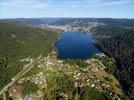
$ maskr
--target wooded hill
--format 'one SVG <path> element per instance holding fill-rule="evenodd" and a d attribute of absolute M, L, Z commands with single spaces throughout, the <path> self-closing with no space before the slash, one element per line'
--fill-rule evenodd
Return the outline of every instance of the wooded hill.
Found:
<path fill-rule="evenodd" d="M 5 22 L 1 21 L 0 24 L 0 88 L 1 88 L 9 82 L 11 78 L 15 75 L 21 70 L 23 66 L 22 65 L 18 60 L 20 60 L 24 58 L 33 57 L 37 57 L 40 55 L 46 56 L 53 48 L 52 46 L 54 42 L 58 39 L 59 33 L 49 30 L 39 28 L 22 24 L 13 23 Z"/>
<path fill-rule="evenodd" d="M 115 58 L 117 67 L 113 70 L 108 70 L 112 73 L 116 76 L 117 76 L 117 77 L 121 83 L 123 88 L 127 94 L 128 95 L 132 98 L 134 98 L 134 31 L 128 31 L 122 34 L 116 35 L 118 36 L 113 36 L 109 38 L 103 38 L 97 39 L 97 42 L 96 43 L 99 48 L 105 53 L 111 57 Z"/>

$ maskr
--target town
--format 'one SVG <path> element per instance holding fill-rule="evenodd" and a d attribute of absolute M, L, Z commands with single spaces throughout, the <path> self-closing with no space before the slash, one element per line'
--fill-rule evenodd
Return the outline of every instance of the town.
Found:
<path fill-rule="evenodd" d="M 115 99 L 120 100 L 120 99 L 118 96 L 122 95 L 122 91 L 120 87 L 120 85 L 116 78 L 105 71 L 106 69 L 102 62 L 95 58 L 92 58 L 84 60 L 83 64 L 85 65 L 83 66 L 81 66 L 77 64 L 71 64 L 70 62 L 62 60 L 59 60 L 56 56 L 54 51 L 53 50 L 52 54 L 47 56 L 48 57 L 43 58 L 41 62 L 37 65 L 31 69 L 31 70 L 18 80 L 16 84 L 12 86 L 9 91 L 9 95 L 16 100 L 23 100 L 24 97 L 26 99 L 24 100 L 28 100 L 36 98 L 40 99 L 43 98 L 44 92 L 41 90 L 47 90 L 48 92 L 51 87 L 50 86 L 51 78 L 55 77 L 63 73 L 63 75 L 66 75 L 72 78 L 73 80 L 74 88 L 82 88 L 88 86 L 89 86 L 96 89 L 100 92 L 105 92 L 107 93 L 115 100 Z M 22 88 L 21 84 L 23 84 L 28 81 L 29 81 L 33 83 L 38 86 L 38 90 L 37 92 L 33 94 L 33 93 L 28 94 L 23 97 L 22 96 Z M 67 91 L 65 93 L 61 93 L 59 94 L 65 98 L 68 98 L 69 95 Z M 106 57 L 105 54 L 101 53 L 95 55 L 98 57 L 104 58 Z M 26 58 L 28 59 L 19 60 L 23 62 L 26 61 L 32 62 L 34 60 L 31 58 Z M 25 67 L 26 70 L 26 64 L 24 67 Z M 54 80 L 53 81 L 54 83 Z"/>

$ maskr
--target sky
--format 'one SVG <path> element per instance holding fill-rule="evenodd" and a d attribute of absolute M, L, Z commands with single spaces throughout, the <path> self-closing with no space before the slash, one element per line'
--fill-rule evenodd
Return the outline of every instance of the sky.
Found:
<path fill-rule="evenodd" d="M 1 19 L 6 18 L 36 18 L 55 17 L 72 17 L 74 18 L 83 17 L 81 18 L 86 17 L 105 18 L 134 18 L 134 0 L 0 0 L 0 17 Z"/>

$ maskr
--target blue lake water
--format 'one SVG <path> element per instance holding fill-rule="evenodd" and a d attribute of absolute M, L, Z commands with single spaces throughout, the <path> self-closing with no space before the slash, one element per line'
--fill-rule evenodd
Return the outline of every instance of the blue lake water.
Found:
<path fill-rule="evenodd" d="M 96 46 L 95 47 L 93 43 L 92 43 L 94 40 L 92 35 L 87 35 L 86 33 L 78 32 L 63 32 L 61 35 L 59 40 L 55 43 L 55 47 L 57 48 L 58 52 L 58 58 L 61 59 L 84 59 L 89 58 L 94 54 L 99 52 L 99 51 Z"/>

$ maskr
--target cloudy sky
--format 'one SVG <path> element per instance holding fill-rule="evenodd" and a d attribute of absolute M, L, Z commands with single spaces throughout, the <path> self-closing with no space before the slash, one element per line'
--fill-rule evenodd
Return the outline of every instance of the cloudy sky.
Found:
<path fill-rule="evenodd" d="M 0 0 L 0 18 L 31 18 L 50 17 L 97 17 L 102 18 L 106 17 L 115 18 L 134 18 L 134 0 Z"/>

